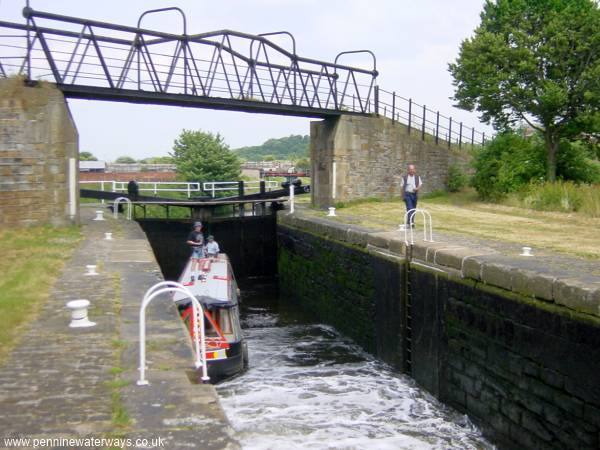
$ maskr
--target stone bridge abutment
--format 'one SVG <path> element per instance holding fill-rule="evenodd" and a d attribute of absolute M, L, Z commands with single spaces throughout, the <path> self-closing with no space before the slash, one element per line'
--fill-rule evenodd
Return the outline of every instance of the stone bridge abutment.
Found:
<path fill-rule="evenodd" d="M 401 178 L 408 164 L 416 164 L 424 182 L 423 191 L 428 192 L 446 189 L 448 178 L 448 169 L 453 163 L 465 168 L 468 160 L 468 152 L 449 149 L 447 145 L 437 144 L 432 136 L 426 135 L 424 140 L 420 131 L 413 129 L 410 133 L 407 126 L 384 117 L 372 116 L 343 115 L 339 117 L 312 122 L 310 152 L 312 168 L 312 204 L 318 207 L 332 206 L 337 203 L 364 198 L 389 198 L 401 196 Z"/>
<path fill-rule="evenodd" d="M 49 83 L 40 83 L 34 86 L 26 86 L 20 77 L 0 79 L 0 226 L 5 227 L 51 224 L 61 226 L 79 222 L 78 153 L 78 133 L 63 94 Z"/>

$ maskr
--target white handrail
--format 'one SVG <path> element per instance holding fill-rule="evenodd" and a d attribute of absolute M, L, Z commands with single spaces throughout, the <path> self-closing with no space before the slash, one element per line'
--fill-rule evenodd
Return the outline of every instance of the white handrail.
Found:
<path fill-rule="evenodd" d="M 121 201 L 125 201 L 128 207 L 127 212 L 127 220 L 131 220 L 132 218 L 132 203 L 130 199 L 126 197 L 119 197 L 114 201 L 113 208 L 113 215 L 115 219 L 118 219 L 118 208 Z"/>
<path fill-rule="evenodd" d="M 230 191 L 238 189 L 239 181 L 216 181 L 214 182 L 205 182 L 201 185 L 204 192 L 210 192 L 212 197 L 214 198 L 217 191 Z M 250 190 L 256 190 L 260 188 L 260 181 L 244 181 L 244 189 L 249 191 Z M 269 181 L 265 181 L 265 189 L 270 190 L 277 187 L 278 183 L 279 182 L 271 180 Z"/>
<path fill-rule="evenodd" d="M 202 367 L 202 381 L 208 381 L 206 358 L 206 349 L 203 308 L 191 291 L 181 284 L 173 281 L 164 281 L 156 284 L 147 290 L 142 301 L 140 309 L 140 318 L 139 337 L 140 341 L 139 366 L 140 377 L 136 384 L 141 386 L 150 384 L 145 378 L 146 365 L 145 328 L 145 312 L 146 308 L 154 298 L 162 294 L 179 292 L 186 296 L 191 300 L 192 304 L 194 320 L 193 334 L 192 338 L 195 345 L 195 359 L 194 363 L 196 368 Z"/>
<path fill-rule="evenodd" d="M 408 229 L 410 229 L 410 245 L 414 244 L 414 234 L 413 229 L 409 221 L 409 217 L 412 217 L 414 214 L 419 213 L 423 216 L 423 231 L 424 233 L 423 240 L 427 242 L 433 242 L 432 227 L 432 221 L 431 214 L 425 209 L 414 208 L 407 211 L 404 216 L 404 239 L 406 244 L 409 245 L 408 238 Z M 428 234 L 427 231 L 429 231 L 429 239 L 427 238 Z"/>
<path fill-rule="evenodd" d="M 217 191 L 226 191 L 237 190 L 239 181 L 209 182 L 202 183 L 198 182 L 137 182 L 140 192 L 145 191 L 150 191 L 156 194 L 159 192 L 185 192 L 190 199 L 192 192 L 210 192 L 212 197 L 215 197 Z M 110 184 L 112 192 L 126 192 L 128 181 L 104 180 L 98 181 L 80 181 L 79 184 L 100 184 L 100 190 L 105 191 L 105 183 Z M 248 181 L 243 183 L 245 188 L 248 191 L 260 189 L 260 181 Z M 278 186 L 278 181 L 265 181 L 265 190 L 272 190 Z"/>
<path fill-rule="evenodd" d="M 150 191 L 156 194 L 159 192 L 183 192 L 187 193 L 187 198 L 191 197 L 191 192 L 201 192 L 201 183 L 197 182 L 174 182 L 137 182 L 139 191 Z M 104 183 L 109 183 L 111 186 L 112 192 L 126 192 L 128 181 L 104 180 L 100 180 L 98 181 L 80 181 L 79 184 L 100 184 L 100 190 L 104 192 L 105 188 Z"/>

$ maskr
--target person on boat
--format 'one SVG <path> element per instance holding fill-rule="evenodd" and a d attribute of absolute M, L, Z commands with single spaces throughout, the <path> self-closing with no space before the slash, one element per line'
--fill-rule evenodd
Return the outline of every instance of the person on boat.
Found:
<path fill-rule="evenodd" d="M 208 235 L 208 241 L 206 245 L 206 250 L 208 259 L 209 258 L 215 258 L 219 255 L 220 249 L 218 243 L 214 240 L 214 236 L 210 235 L 209 237 Z"/>
<path fill-rule="evenodd" d="M 193 230 L 189 234 L 187 240 L 187 244 L 191 247 L 192 251 L 191 258 L 191 282 L 194 283 L 194 275 L 199 269 L 199 260 L 205 257 L 204 236 L 202 230 L 202 222 L 195 222 L 193 225 Z"/>

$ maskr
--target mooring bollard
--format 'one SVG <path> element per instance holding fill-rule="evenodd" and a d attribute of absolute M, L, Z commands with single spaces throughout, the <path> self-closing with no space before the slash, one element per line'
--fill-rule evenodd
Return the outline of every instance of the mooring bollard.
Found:
<path fill-rule="evenodd" d="M 330 217 L 335 217 L 336 215 L 335 210 L 337 209 L 334 207 L 329 207 L 327 216 Z"/>
<path fill-rule="evenodd" d="M 106 232 L 105 235 L 105 240 L 112 240 L 112 233 L 108 232 Z"/>
<path fill-rule="evenodd" d="M 90 304 L 89 300 L 83 299 L 76 300 L 70 301 L 65 305 L 71 310 L 71 321 L 69 325 L 70 328 L 74 328 L 91 327 L 97 324 L 88 320 L 88 308 Z"/>
<path fill-rule="evenodd" d="M 101 210 L 96 210 L 96 217 L 92 220 L 97 221 L 103 221 L 105 220 L 103 216 L 103 211 Z"/>
<path fill-rule="evenodd" d="M 97 266 L 95 265 L 87 265 L 85 266 L 87 271 L 84 275 L 87 276 L 95 276 L 99 274 L 96 271 Z"/>

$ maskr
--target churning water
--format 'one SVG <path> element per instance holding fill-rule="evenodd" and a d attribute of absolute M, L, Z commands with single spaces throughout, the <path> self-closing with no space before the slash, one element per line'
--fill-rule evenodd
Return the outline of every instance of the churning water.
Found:
<path fill-rule="evenodd" d="M 243 296 L 245 306 L 242 319 L 249 348 L 250 369 L 242 375 L 218 385 L 221 402 L 244 449 L 382 449 L 494 449 L 466 417 L 441 404 L 417 386 L 410 378 L 392 371 L 390 367 L 376 360 L 330 327 L 319 324 L 311 324 L 289 311 L 277 311 L 277 304 L 260 301 L 261 294 L 247 292 Z"/>

